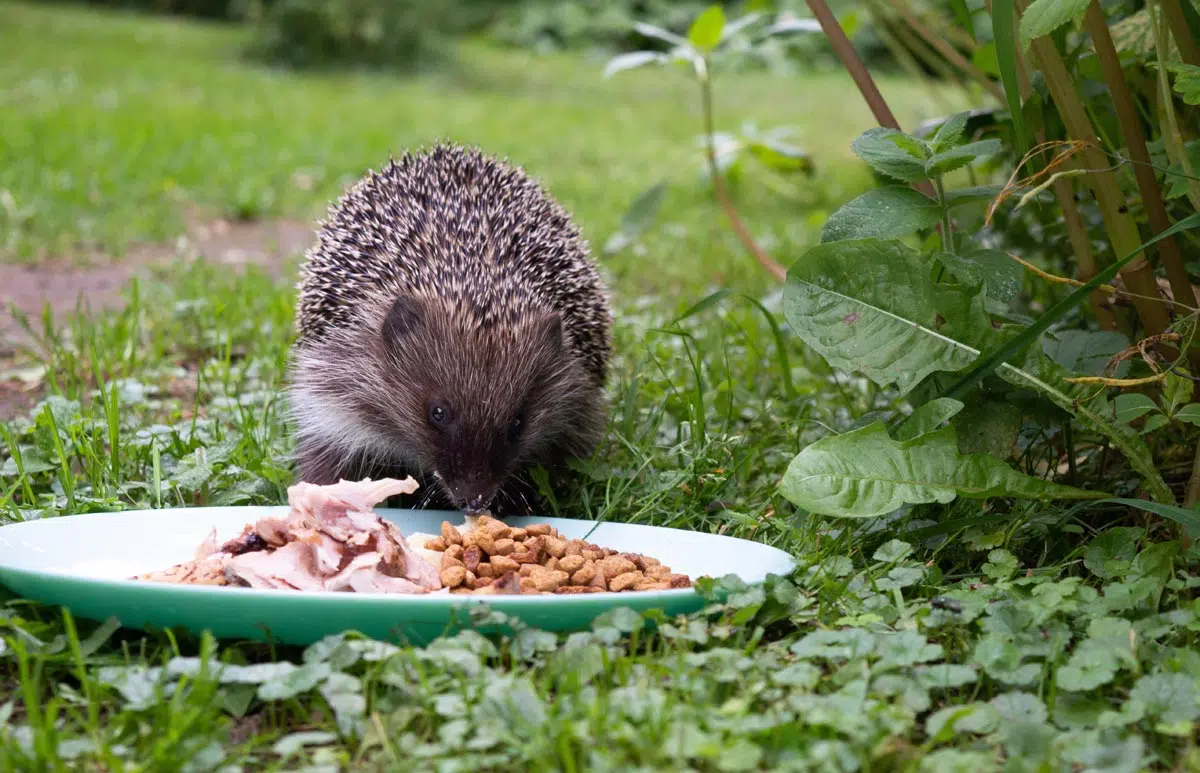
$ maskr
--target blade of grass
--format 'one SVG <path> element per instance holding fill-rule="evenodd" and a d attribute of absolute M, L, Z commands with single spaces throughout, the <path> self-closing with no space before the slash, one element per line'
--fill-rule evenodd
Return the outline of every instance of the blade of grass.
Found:
<path fill-rule="evenodd" d="M 1015 10 L 1013 0 L 992 0 L 992 26 L 998 64 L 1005 97 L 1013 123 L 1015 140 L 1019 154 L 1023 157 L 1028 151 L 1028 138 L 1024 124 L 1021 94 L 1017 78 L 1016 59 L 1017 55 L 1015 25 Z"/>

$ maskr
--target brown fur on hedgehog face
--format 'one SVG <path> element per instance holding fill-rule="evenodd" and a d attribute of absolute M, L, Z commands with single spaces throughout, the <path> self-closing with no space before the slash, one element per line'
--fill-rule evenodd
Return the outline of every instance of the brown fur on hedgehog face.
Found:
<path fill-rule="evenodd" d="M 381 325 L 378 344 L 384 378 L 379 399 L 365 407 L 404 438 L 422 469 L 432 472 L 455 506 L 478 513 L 488 508 L 503 485 L 525 465 L 540 461 L 556 451 L 561 439 L 555 428 L 578 426 L 577 400 L 581 392 L 592 388 L 583 367 L 571 357 L 564 340 L 560 314 L 550 311 L 531 312 L 507 326 L 480 327 L 474 315 L 444 307 L 442 302 L 405 295 L 396 299 Z"/>

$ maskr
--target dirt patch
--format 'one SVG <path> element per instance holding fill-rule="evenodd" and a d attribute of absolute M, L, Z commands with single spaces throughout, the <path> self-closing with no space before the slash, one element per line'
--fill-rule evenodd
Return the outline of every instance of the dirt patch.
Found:
<path fill-rule="evenodd" d="M 186 234 L 170 244 L 133 243 L 120 260 L 94 254 L 81 261 L 52 260 L 33 265 L 0 264 L 0 422 L 20 414 L 37 400 L 41 391 L 8 379 L 2 373 L 20 351 L 32 342 L 11 311 L 13 306 L 30 319 L 34 331 L 40 330 L 44 305 L 48 304 L 57 323 L 79 308 L 91 314 L 101 314 L 124 307 L 124 292 L 133 276 L 146 277 L 153 268 L 174 266 L 202 257 L 211 262 L 236 268 L 254 265 L 282 279 L 288 260 L 308 247 L 314 238 L 314 225 L 290 220 L 239 222 L 202 219 L 192 216 Z"/>
<path fill-rule="evenodd" d="M 313 240 L 313 228 L 310 224 L 294 221 L 233 222 L 215 220 L 191 225 L 185 235 L 172 244 L 132 244 L 122 259 L 115 260 L 102 256 L 92 256 L 81 264 L 64 260 L 52 260 L 33 265 L 0 265 L 0 305 L 4 310 L 0 318 L 0 357 L 11 354 L 27 338 L 10 311 L 11 305 L 34 319 L 35 328 L 45 303 L 49 304 L 55 319 L 60 319 L 80 306 L 92 313 L 101 313 L 124 305 L 123 293 L 131 277 L 144 275 L 153 267 L 172 266 L 201 257 L 211 262 L 236 267 L 254 265 L 280 275 L 286 259 L 304 250 Z"/>

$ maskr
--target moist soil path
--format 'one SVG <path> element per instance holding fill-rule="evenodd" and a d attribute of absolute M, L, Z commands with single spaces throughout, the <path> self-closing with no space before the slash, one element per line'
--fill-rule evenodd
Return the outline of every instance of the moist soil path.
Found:
<path fill-rule="evenodd" d="M 286 262 L 309 246 L 315 236 L 313 224 L 290 220 L 239 222 L 215 220 L 191 225 L 184 236 L 172 244 L 132 244 L 120 259 L 100 255 L 82 265 L 59 259 L 33 264 L 0 264 L 0 421 L 10 420 L 33 407 L 41 393 L 39 381 L 22 380 L 12 368 L 20 348 L 30 343 L 28 334 L 19 325 L 11 310 L 14 306 L 38 327 L 44 305 L 48 304 L 56 321 L 62 321 L 81 304 L 93 315 L 122 308 L 125 302 L 124 294 L 130 280 L 154 268 L 175 265 L 203 256 L 208 261 L 237 268 L 253 265 L 281 276 Z"/>

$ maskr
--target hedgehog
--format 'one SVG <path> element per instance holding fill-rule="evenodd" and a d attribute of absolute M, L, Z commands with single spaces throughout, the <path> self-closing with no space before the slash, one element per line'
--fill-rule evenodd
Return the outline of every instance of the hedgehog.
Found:
<path fill-rule="evenodd" d="M 609 295 L 583 236 L 566 211 L 520 167 L 472 148 L 444 142 L 390 159 L 379 172 L 369 171 L 330 207 L 301 266 L 288 391 L 299 480 L 320 485 L 350 479 L 414 476 L 428 492 L 418 506 L 451 506 L 470 515 L 530 512 L 531 470 L 539 466 L 560 481 L 570 462 L 593 453 L 602 439 L 608 418 L 605 391 L 611 342 Z"/>

